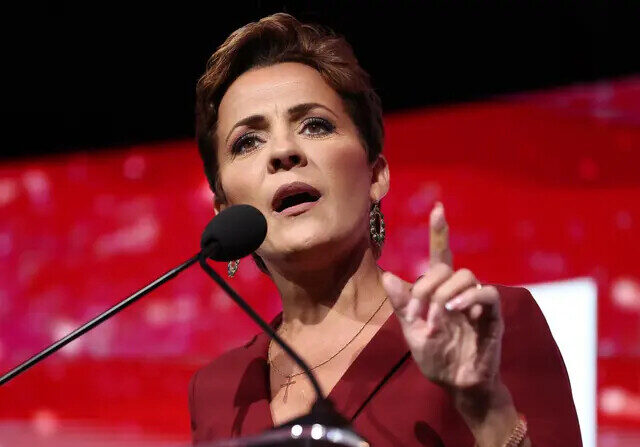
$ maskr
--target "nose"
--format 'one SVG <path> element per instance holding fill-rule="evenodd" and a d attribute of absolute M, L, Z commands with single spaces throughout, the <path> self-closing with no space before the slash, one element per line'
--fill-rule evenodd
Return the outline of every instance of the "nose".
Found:
<path fill-rule="evenodd" d="M 301 167 L 307 164 L 307 159 L 302 149 L 292 141 L 288 139 L 277 141 L 271 153 L 271 157 L 269 163 L 269 173 L 275 173 L 281 170 L 287 171 L 295 167 Z"/>

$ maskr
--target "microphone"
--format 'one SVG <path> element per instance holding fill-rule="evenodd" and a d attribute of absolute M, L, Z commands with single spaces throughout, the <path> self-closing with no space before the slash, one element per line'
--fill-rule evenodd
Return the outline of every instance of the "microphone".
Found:
<path fill-rule="evenodd" d="M 255 251 L 262 243 L 266 237 L 267 229 L 266 219 L 261 212 L 252 206 L 243 204 L 231 206 L 222 211 L 206 226 L 201 238 L 201 250 L 205 256 L 217 261 L 229 261 L 241 258 Z"/>
<path fill-rule="evenodd" d="M 242 258 L 256 250 L 262 243 L 266 235 L 266 221 L 263 215 L 256 209 L 248 205 L 236 205 L 226 209 L 213 218 L 207 226 L 203 235 L 202 244 L 207 247 L 206 256 L 216 260 L 223 261 Z M 123 300 L 19 365 L 0 377 L 0 385 L 4 384 L 21 373 L 43 360 L 69 343 L 110 318 L 142 297 L 174 277 L 198 261 L 200 252 L 166 273 L 138 291 Z"/>

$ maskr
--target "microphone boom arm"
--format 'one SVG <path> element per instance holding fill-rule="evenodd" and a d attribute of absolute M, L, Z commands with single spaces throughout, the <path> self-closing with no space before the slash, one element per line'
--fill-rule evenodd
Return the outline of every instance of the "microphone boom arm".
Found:
<path fill-rule="evenodd" d="M 7 382 L 16 376 L 44 359 L 77 338 L 113 316 L 139 299 L 164 283 L 176 276 L 184 270 L 198 261 L 200 252 L 178 266 L 167 272 L 140 290 L 131 295 L 59 340 L 5 374 L 0 379 L 0 386 Z"/>

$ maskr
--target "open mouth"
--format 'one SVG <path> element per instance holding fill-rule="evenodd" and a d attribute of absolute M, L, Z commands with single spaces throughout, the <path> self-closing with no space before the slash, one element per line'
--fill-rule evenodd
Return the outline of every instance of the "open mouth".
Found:
<path fill-rule="evenodd" d="M 302 211 L 311 207 L 313 203 L 318 201 L 321 196 L 320 192 L 311 186 L 301 182 L 294 182 L 280 187 L 274 196 L 272 204 L 273 209 L 278 213 L 284 213 L 293 212 L 298 209 Z"/>
<path fill-rule="evenodd" d="M 305 192 L 306 193 L 301 193 L 286 197 L 282 201 L 280 205 L 276 209 L 277 212 L 281 212 L 288 208 L 293 207 L 302 203 L 310 202 L 314 202 L 318 200 L 320 196 L 315 197 L 309 193 Z"/>

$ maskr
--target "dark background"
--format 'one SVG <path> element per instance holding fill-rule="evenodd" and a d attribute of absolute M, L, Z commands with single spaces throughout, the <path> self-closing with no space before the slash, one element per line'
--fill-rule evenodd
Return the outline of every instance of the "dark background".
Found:
<path fill-rule="evenodd" d="M 207 58 L 232 30 L 276 11 L 288 11 L 301 20 L 325 24 L 347 37 L 364 68 L 371 73 L 386 111 L 483 99 L 499 94 L 623 76 L 640 72 L 640 1 L 618 2 L 532 2 L 488 1 L 464 2 L 321 1 L 209 1 L 204 5 L 175 2 L 166 6 L 149 3 L 110 2 L 64 2 L 30 3 L 2 12 L 2 98 L 0 111 L 5 135 L 0 153 L 1 159 L 149 141 L 193 137 L 194 85 L 204 69 Z"/>

